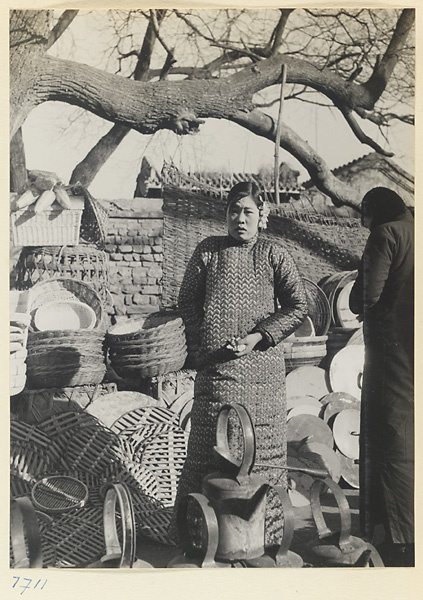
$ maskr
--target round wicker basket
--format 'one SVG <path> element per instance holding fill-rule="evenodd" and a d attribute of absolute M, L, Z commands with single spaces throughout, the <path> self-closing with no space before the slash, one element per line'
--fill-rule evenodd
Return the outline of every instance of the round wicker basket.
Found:
<path fill-rule="evenodd" d="M 99 296 L 92 286 L 81 281 L 67 277 L 54 278 L 39 282 L 30 290 L 29 305 L 29 311 L 32 317 L 32 325 L 35 311 L 50 302 L 65 301 L 78 301 L 87 304 L 94 311 L 96 318 L 94 329 L 104 328 L 105 322 L 105 313 L 102 302 Z"/>
<path fill-rule="evenodd" d="M 146 319 L 131 320 L 111 327 L 107 333 L 106 340 L 109 347 L 109 356 L 111 365 L 117 374 L 122 377 L 138 378 L 149 378 L 175 371 L 183 367 L 187 354 L 185 331 L 182 319 L 177 314 L 170 312 L 150 314 Z"/>

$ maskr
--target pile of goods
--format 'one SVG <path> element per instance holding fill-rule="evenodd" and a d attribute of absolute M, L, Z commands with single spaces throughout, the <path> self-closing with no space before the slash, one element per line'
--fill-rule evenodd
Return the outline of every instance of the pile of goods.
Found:
<path fill-rule="evenodd" d="M 178 415 L 165 407 L 151 406 L 155 399 L 143 397 L 143 404 L 151 404 L 122 414 L 108 427 L 93 415 L 82 412 L 64 412 L 42 420 L 34 425 L 13 421 L 11 425 L 11 499 L 26 497 L 38 508 L 37 514 L 41 536 L 43 566 L 82 567 L 104 555 L 103 514 L 104 492 L 107 485 L 118 483 L 125 484 L 133 509 L 137 532 L 156 541 L 171 544 L 168 532 L 180 473 L 185 460 L 188 434 L 178 426 Z M 116 409 L 119 392 L 103 396 L 102 403 L 114 402 Z"/>
<path fill-rule="evenodd" d="M 287 375 L 287 418 L 288 464 L 293 467 L 311 467 L 325 469 L 335 482 L 341 482 L 352 488 L 359 488 L 358 473 L 360 418 L 360 388 L 358 384 L 362 376 L 364 360 L 364 347 L 355 345 L 353 358 L 347 347 L 334 357 L 328 372 L 317 366 L 304 366 L 296 369 Z M 313 481 L 309 475 L 290 472 L 292 501 L 298 504 L 308 504 L 309 491 Z"/>
<path fill-rule="evenodd" d="M 107 211 L 81 185 L 65 186 L 63 181 L 53 172 L 32 170 L 28 172 L 28 188 L 19 194 L 11 193 L 11 226 L 13 246 L 22 247 L 17 266 L 13 293 L 26 293 L 28 298 L 27 330 L 24 334 L 27 378 L 19 387 L 12 381 L 13 394 L 21 393 L 14 403 L 19 413 L 23 393 L 42 390 L 94 387 L 101 385 L 106 372 L 105 346 L 106 310 L 110 305 L 108 257 L 103 248 L 107 231 Z M 11 330 L 11 344 L 16 344 L 18 332 L 16 322 Z M 12 375 L 21 373 L 23 366 L 15 374 L 16 366 L 13 362 Z M 31 410 L 37 411 L 37 402 L 31 401 Z M 14 357 L 21 357 L 23 350 Z"/>
<path fill-rule="evenodd" d="M 175 371 L 179 369 L 184 365 L 187 355 L 185 330 L 182 319 L 174 313 L 168 312 L 158 312 L 141 319 L 134 319 L 114 325 L 108 330 L 106 339 L 109 350 L 110 363 L 117 375 L 123 378 L 149 378 Z"/>

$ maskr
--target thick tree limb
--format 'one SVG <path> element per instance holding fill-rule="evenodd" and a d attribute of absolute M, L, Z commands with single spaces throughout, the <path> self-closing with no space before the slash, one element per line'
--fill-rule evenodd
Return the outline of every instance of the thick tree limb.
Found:
<path fill-rule="evenodd" d="M 376 102 L 380 97 L 386 88 L 387 83 L 398 61 L 414 23 L 415 19 L 415 9 L 404 9 L 399 18 L 394 32 L 385 54 L 381 59 L 377 61 L 373 72 L 370 78 L 362 87 L 370 90 L 374 97 Z"/>
<path fill-rule="evenodd" d="M 74 184 L 78 182 L 87 187 L 91 184 L 95 177 L 103 166 L 112 155 L 129 132 L 131 130 L 129 126 L 115 124 L 95 145 L 86 156 L 75 168 L 72 173 L 70 180 L 70 184 Z M 147 27 L 142 46 L 138 55 L 138 59 L 134 74 L 134 78 L 139 81 L 147 81 L 149 78 L 149 69 L 153 52 L 154 45 L 157 38 L 158 28 L 166 13 L 164 10 L 157 11 L 157 18 L 154 9 L 150 13 L 149 23 Z"/>
<path fill-rule="evenodd" d="M 20 194 L 27 189 L 28 177 L 26 166 L 25 152 L 22 134 L 22 130 L 20 128 L 11 141 L 10 150 L 10 190 Z"/>
<path fill-rule="evenodd" d="M 263 55 L 269 57 L 274 56 L 278 52 L 283 40 L 283 34 L 285 30 L 288 19 L 290 15 L 295 9 L 280 9 L 281 15 L 279 20 L 275 28 L 272 33 L 271 37 L 266 47 L 263 52 Z"/>
<path fill-rule="evenodd" d="M 50 48 L 61 36 L 66 30 L 78 14 L 79 10 L 65 10 L 62 14 L 54 27 L 51 31 L 46 44 L 46 50 Z"/>

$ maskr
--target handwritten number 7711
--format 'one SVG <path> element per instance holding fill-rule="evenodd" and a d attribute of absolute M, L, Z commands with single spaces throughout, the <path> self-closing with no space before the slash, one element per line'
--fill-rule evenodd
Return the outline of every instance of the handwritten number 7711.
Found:
<path fill-rule="evenodd" d="M 42 590 L 46 584 L 47 582 L 47 578 L 43 583 L 41 579 L 37 580 L 35 584 L 31 587 L 33 580 L 29 578 L 26 578 L 15 576 L 12 577 L 15 579 L 14 585 L 13 583 L 12 588 L 23 589 L 20 593 L 21 596 L 27 589 L 35 589 Z M 16 586 L 21 579 L 23 582 L 27 582 L 26 585 L 22 585 Z"/>

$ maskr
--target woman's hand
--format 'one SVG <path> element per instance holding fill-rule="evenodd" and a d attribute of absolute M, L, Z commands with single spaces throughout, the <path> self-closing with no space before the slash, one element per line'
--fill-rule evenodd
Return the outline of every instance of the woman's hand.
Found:
<path fill-rule="evenodd" d="M 238 338 L 230 343 L 227 347 L 238 357 L 241 357 L 250 353 L 255 347 L 263 338 L 262 333 L 257 332 L 246 335 L 244 338 Z"/>

